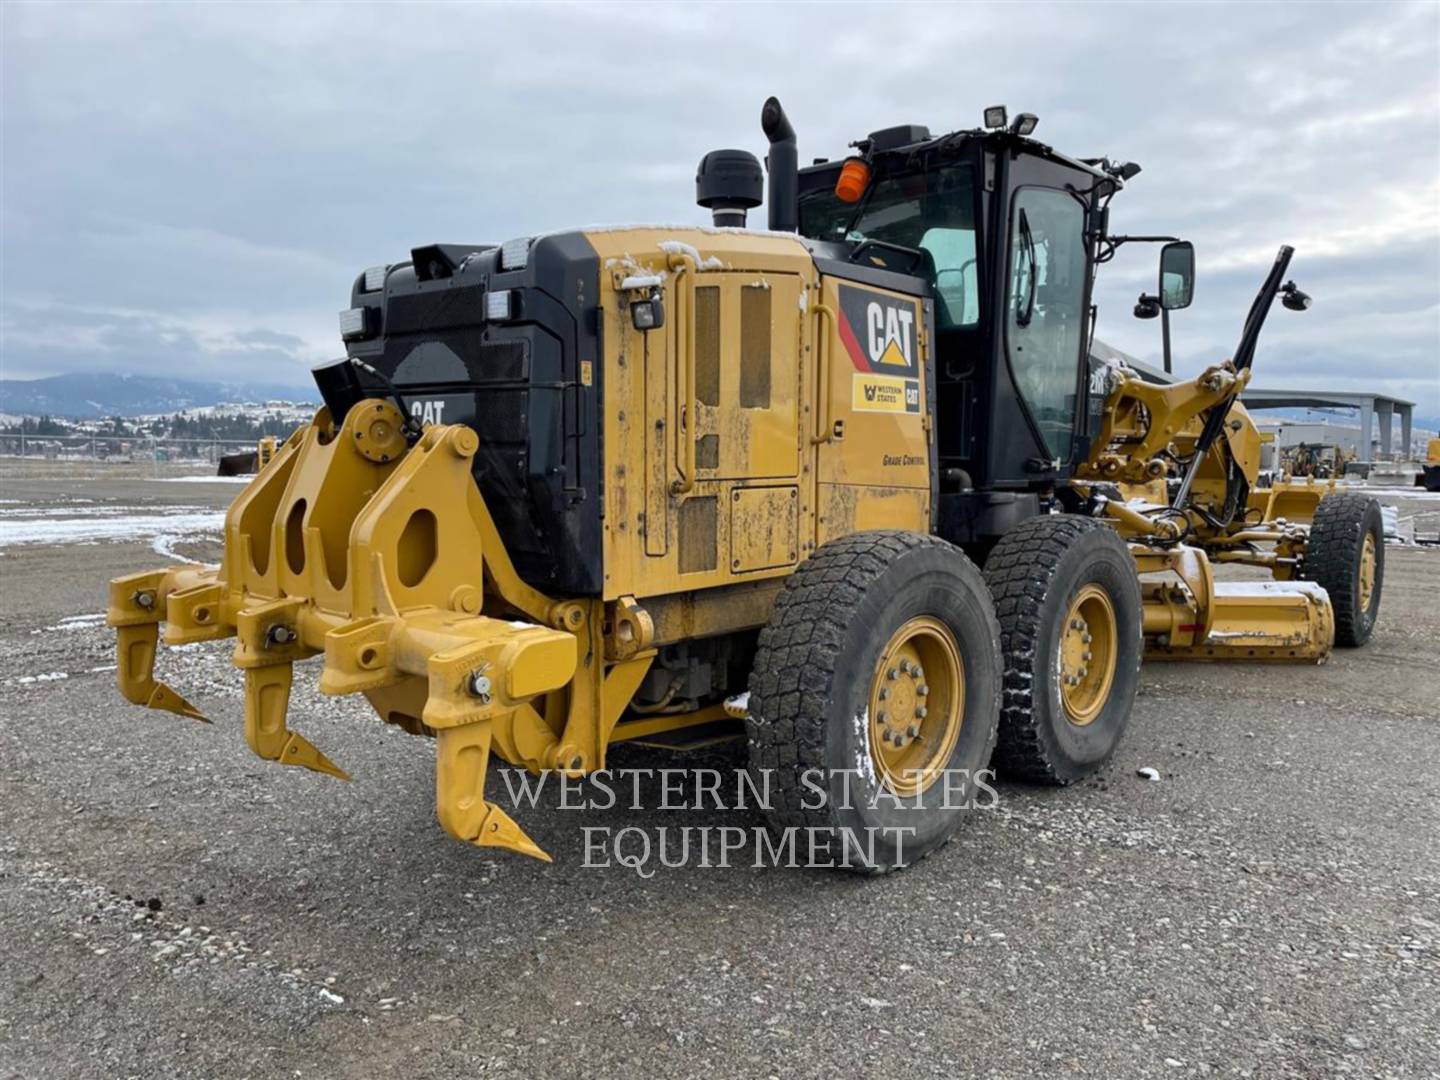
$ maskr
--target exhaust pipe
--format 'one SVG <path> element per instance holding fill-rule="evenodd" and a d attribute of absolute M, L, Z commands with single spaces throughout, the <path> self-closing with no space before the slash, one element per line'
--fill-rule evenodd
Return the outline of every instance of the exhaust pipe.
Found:
<path fill-rule="evenodd" d="M 768 210 L 768 224 L 771 231 L 795 232 L 798 228 L 798 159 L 795 132 L 778 99 L 772 96 L 765 103 L 762 109 L 762 128 L 770 144 L 766 161 L 769 173 Z"/>

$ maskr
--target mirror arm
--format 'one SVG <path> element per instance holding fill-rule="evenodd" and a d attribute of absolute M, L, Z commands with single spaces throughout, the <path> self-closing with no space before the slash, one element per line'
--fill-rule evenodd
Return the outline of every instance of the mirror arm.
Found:
<path fill-rule="evenodd" d="M 1169 316 L 1169 309 L 1161 304 L 1162 343 L 1163 363 L 1164 371 L 1167 375 L 1172 374 L 1172 361 Z"/>
<path fill-rule="evenodd" d="M 1180 238 L 1171 236 L 1134 236 L 1121 235 L 1108 237 L 1108 242 L 1115 248 L 1127 243 L 1141 242 L 1146 243 L 1167 243 L 1180 242 Z"/>

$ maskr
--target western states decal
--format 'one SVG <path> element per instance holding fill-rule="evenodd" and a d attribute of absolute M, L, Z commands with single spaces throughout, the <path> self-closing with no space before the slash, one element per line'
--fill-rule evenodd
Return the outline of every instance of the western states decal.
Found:
<path fill-rule="evenodd" d="M 839 336 L 856 369 L 852 379 L 852 410 L 857 411 L 919 414 L 921 406 L 918 347 L 919 303 L 844 284 L 838 284 L 841 317 L 838 321 Z"/>

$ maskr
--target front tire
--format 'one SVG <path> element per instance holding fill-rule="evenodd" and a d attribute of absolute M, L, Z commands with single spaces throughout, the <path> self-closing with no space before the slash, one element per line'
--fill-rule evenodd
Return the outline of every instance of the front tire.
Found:
<path fill-rule="evenodd" d="M 1112 756 L 1127 726 L 1137 688 L 1143 651 L 1141 598 L 1135 562 L 1117 531 L 1101 521 L 1070 515 L 1052 515 L 1025 521 L 1003 536 L 986 564 L 985 578 L 993 596 L 1001 629 L 1005 671 L 1004 697 L 995 761 L 1003 775 L 1038 783 L 1068 785 L 1096 771 Z"/>
<path fill-rule="evenodd" d="M 751 679 L 747 726 L 751 775 L 758 791 L 769 791 L 767 821 L 782 836 L 791 829 L 798 845 L 808 843 L 806 829 L 834 838 L 831 854 L 844 854 L 834 865 L 874 874 L 912 863 L 948 841 L 977 795 L 995 740 L 1000 694 L 999 633 L 990 598 L 978 570 L 957 548 L 934 536 L 896 531 L 854 533 L 823 545 L 789 578 L 761 635 Z"/>
<path fill-rule="evenodd" d="M 1320 501 L 1314 514 L 1300 579 L 1316 582 L 1328 592 L 1335 618 L 1335 645 L 1343 647 L 1357 647 L 1365 644 L 1371 637 L 1379 611 L 1384 573 L 1383 521 L 1378 501 L 1371 497 L 1357 494 L 1331 494 Z"/>

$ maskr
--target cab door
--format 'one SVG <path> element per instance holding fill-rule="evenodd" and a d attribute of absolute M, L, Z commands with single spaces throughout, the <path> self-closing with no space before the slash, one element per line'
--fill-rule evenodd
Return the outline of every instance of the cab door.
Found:
<path fill-rule="evenodd" d="M 1065 187 L 1079 188 L 1084 176 L 1044 159 L 1020 157 L 1009 168 L 1009 197 L 1003 209 L 1003 230 L 996 228 L 1003 256 L 997 269 L 996 339 L 1000 355 L 994 387 L 991 459 L 994 479 L 1001 483 L 1031 482 L 1066 474 L 1074 454 L 1076 432 L 1084 427 L 1088 366 L 1085 356 L 1091 276 L 1086 237 L 1087 203 Z"/>

